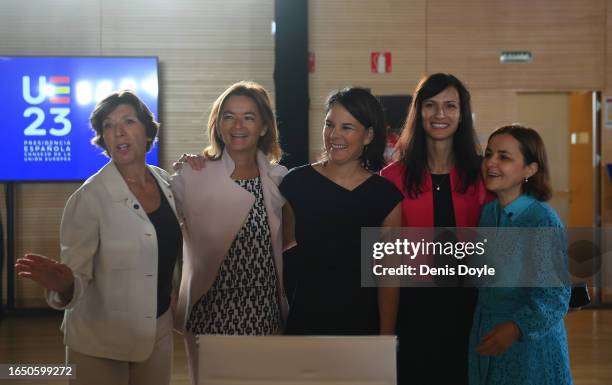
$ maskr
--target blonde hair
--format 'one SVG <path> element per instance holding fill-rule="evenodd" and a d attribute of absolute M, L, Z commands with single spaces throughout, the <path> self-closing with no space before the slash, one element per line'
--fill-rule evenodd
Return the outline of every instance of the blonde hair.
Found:
<path fill-rule="evenodd" d="M 276 120 L 273 112 L 269 95 L 265 88 L 257 83 L 248 81 L 241 81 L 232 85 L 223 92 L 216 100 L 212 106 L 208 121 L 208 136 L 210 144 L 203 150 L 203 154 L 208 158 L 215 161 L 221 157 L 225 145 L 222 140 L 219 130 L 220 118 L 220 114 L 226 101 L 232 96 L 246 96 L 253 100 L 257 106 L 266 130 L 265 134 L 259 138 L 258 147 L 269 159 L 272 163 L 278 163 L 282 156 L 282 151 L 280 147 L 278 130 Z"/>

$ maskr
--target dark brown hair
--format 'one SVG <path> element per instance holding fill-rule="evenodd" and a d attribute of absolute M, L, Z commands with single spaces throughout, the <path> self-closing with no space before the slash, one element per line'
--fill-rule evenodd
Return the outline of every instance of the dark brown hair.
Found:
<path fill-rule="evenodd" d="M 343 106 L 356 120 L 364 126 L 366 130 L 372 129 L 373 133 L 372 141 L 365 147 L 359 159 L 363 168 L 373 172 L 379 171 L 384 165 L 384 153 L 387 135 L 384 112 L 381 105 L 376 97 L 372 95 L 370 91 L 364 88 L 358 87 L 348 87 L 335 91 L 328 96 L 325 107 L 327 113 L 336 104 Z M 323 154 L 323 161 L 327 158 L 326 154 Z"/>
<path fill-rule="evenodd" d="M 149 151 L 157 135 L 159 127 L 159 123 L 154 118 L 153 114 L 146 105 L 133 91 L 127 90 L 123 90 L 111 94 L 99 102 L 96 105 L 90 116 L 90 122 L 91 128 L 95 131 L 95 135 L 91 143 L 102 148 L 107 156 L 108 154 L 106 146 L 103 136 L 103 122 L 118 106 L 123 104 L 132 106 L 136 112 L 138 120 L 144 125 L 147 139 L 146 150 Z"/>
<path fill-rule="evenodd" d="M 545 147 L 542 139 L 536 130 L 516 124 L 498 128 L 491 134 L 488 140 L 489 141 L 495 136 L 505 134 L 512 136 L 519 144 L 519 148 L 524 159 L 524 164 L 528 165 L 535 162 L 538 167 L 537 172 L 527 180 L 529 181 L 522 184 L 522 193 L 530 195 L 541 201 L 548 201 L 552 196 L 552 191 L 550 183 L 549 169 Z"/>
<path fill-rule="evenodd" d="M 422 105 L 424 101 L 431 98 L 450 87 L 455 88 L 459 95 L 460 119 L 458 127 L 453 137 L 453 154 L 455 158 L 455 166 L 461 182 L 457 190 L 464 193 L 470 185 L 475 183 L 479 175 L 481 158 L 473 124 L 470 95 L 465 86 L 454 75 L 442 73 L 436 73 L 421 79 L 414 92 L 410 109 L 407 120 L 396 146 L 396 156 L 405 166 L 406 172 L 404 185 L 409 197 L 414 198 L 423 192 L 422 188 L 427 167 L 427 154 L 426 133 L 423 125 L 421 113 Z"/>

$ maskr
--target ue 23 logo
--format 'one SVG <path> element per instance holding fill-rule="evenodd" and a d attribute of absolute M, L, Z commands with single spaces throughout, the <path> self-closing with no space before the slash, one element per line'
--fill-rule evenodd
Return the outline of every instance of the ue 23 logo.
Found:
<path fill-rule="evenodd" d="M 70 133 L 72 127 L 71 121 L 67 119 L 70 112 L 70 107 L 61 107 L 61 105 L 70 105 L 70 78 L 65 76 L 52 76 L 48 79 L 44 76 L 39 76 L 38 81 L 38 94 L 36 97 L 32 96 L 31 85 L 31 81 L 29 76 L 22 76 L 22 92 L 24 101 L 31 105 L 24 110 L 23 115 L 26 119 L 34 114 L 35 120 L 24 129 L 24 136 L 46 136 L 47 130 L 41 127 L 45 120 L 46 115 L 44 110 L 38 106 L 48 98 L 53 107 L 49 108 L 48 113 L 54 117 L 53 121 L 61 126 L 59 128 L 53 127 L 48 130 L 49 134 L 56 136 L 64 136 Z"/>

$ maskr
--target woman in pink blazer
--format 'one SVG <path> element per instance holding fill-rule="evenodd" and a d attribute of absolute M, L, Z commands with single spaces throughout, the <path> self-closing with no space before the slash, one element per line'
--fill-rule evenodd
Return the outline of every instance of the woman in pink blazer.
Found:
<path fill-rule="evenodd" d="M 281 333 L 287 310 L 287 302 L 282 285 L 282 234 L 281 215 L 285 201 L 277 187 L 287 172 L 286 168 L 277 164 L 281 154 L 276 123 L 268 94 L 264 88 L 253 82 L 239 82 L 226 89 L 214 103 L 209 117 L 208 130 L 210 145 L 203 152 L 208 161 L 200 171 L 185 165 L 173 178 L 171 184 L 174 191 L 179 215 L 183 219 L 184 230 L 183 269 L 174 327 L 185 334 L 192 383 L 197 383 L 198 363 L 197 336 L 203 334 L 265 335 Z"/>

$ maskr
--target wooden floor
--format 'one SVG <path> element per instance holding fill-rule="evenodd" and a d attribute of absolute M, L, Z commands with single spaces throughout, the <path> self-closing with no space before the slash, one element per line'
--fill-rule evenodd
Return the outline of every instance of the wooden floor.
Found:
<path fill-rule="evenodd" d="M 572 371 L 576 385 L 595 385 L 612 384 L 612 310 L 584 310 L 568 315 L 566 319 L 570 350 Z M 64 358 L 64 349 L 59 328 L 61 321 L 60 316 L 46 314 L 38 316 L 10 316 L 0 321 L 0 363 L 50 363 L 61 364 Z M 189 385 L 186 364 L 186 359 L 181 336 L 175 335 L 175 349 L 172 385 Z M 62 381 L 35 381 L 31 383 L 53 385 L 66 384 Z M 23 385 L 27 381 L 18 381 L 0 380 L 1 385 L 7 384 Z"/>

